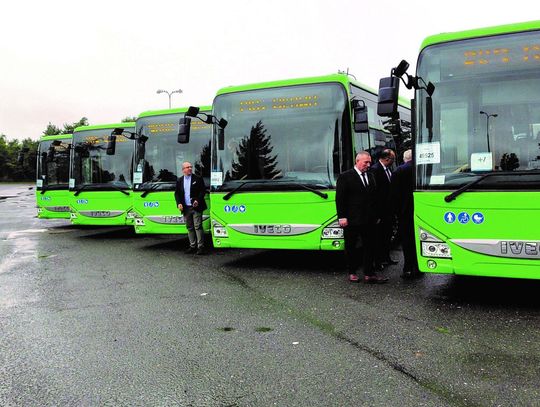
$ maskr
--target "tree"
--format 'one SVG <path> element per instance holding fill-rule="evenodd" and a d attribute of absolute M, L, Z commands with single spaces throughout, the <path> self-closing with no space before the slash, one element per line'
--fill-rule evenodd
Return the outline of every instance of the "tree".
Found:
<path fill-rule="evenodd" d="M 204 178 L 210 178 L 210 162 L 211 146 L 211 142 L 208 142 L 208 144 L 205 144 L 202 149 L 198 159 L 194 165 L 195 173 L 200 176 Z"/>
<path fill-rule="evenodd" d="M 236 151 L 237 159 L 232 161 L 232 168 L 231 175 L 232 179 L 271 179 L 280 173 L 280 170 L 276 169 L 277 163 L 277 155 L 271 156 L 273 149 L 271 142 L 271 135 L 266 135 L 267 131 L 260 120 L 256 125 L 251 128 L 249 136 L 245 136 L 241 141 Z"/>
<path fill-rule="evenodd" d="M 129 117 L 131 116 L 128 116 L 124 117 L 121 121 L 122 123 L 129 122 L 134 122 L 138 119 L 137 118 L 136 116 Z"/>
<path fill-rule="evenodd" d="M 88 126 L 89 124 L 88 120 L 86 117 L 82 117 L 79 121 L 69 124 L 71 123 L 64 123 L 63 127 L 62 134 L 71 134 L 74 132 L 75 128 L 82 126 Z"/>
<path fill-rule="evenodd" d="M 58 127 L 50 122 L 49 123 L 43 133 L 44 136 L 56 135 L 61 134 L 62 130 Z"/>

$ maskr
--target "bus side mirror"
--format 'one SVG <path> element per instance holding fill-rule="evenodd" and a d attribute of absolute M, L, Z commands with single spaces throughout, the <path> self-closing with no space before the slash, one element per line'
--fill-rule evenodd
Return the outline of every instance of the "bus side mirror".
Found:
<path fill-rule="evenodd" d="M 354 100 L 352 101 L 354 116 L 354 133 L 368 132 L 369 128 L 368 111 L 364 101 L 360 100 Z"/>
<path fill-rule="evenodd" d="M 116 139 L 117 136 L 114 133 L 110 135 L 106 149 L 106 154 L 109 155 L 115 155 Z"/>
<path fill-rule="evenodd" d="M 398 116 L 399 78 L 395 77 L 387 77 L 381 79 L 379 85 L 378 97 L 377 112 L 378 116 L 397 118 Z"/>
<path fill-rule="evenodd" d="M 190 134 L 191 118 L 189 117 L 184 117 L 179 119 L 179 126 L 177 142 L 183 144 L 189 143 Z"/>
<path fill-rule="evenodd" d="M 224 130 L 222 127 L 218 127 L 217 130 L 217 138 L 218 150 L 223 151 L 225 147 L 224 136 Z"/>

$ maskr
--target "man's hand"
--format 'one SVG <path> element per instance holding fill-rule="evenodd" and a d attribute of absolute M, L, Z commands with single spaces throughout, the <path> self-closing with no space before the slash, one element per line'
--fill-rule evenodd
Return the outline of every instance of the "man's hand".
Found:
<path fill-rule="evenodd" d="M 344 227 L 348 226 L 348 219 L 346 218 L 341 218 L 338 220 L 340 227 Z"/>
<path fill-rule="evenodd" d="M 198 205 L 198 201 L 197 200 L 193 200 L 192 203 L 192 205 L 195 209 Z"/>
<path fill-rule="evenodd" d="M 178 204 L 177 206 L 180 212 L 184 211 L 183 210 L 183 205 L 182 204 Z"/>

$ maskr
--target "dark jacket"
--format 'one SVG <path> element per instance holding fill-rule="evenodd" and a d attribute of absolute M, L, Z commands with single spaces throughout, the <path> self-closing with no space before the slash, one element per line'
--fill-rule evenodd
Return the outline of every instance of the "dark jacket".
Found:
<path fill-rule="evenodd" d="M 413 213 L 414 199 L 413 201 L 414 179 L 414 174 L 412 161 L 410 161 L 398 167 L 392 176 L 390 198 L 394 206 L 395 213 L 400 217 L 412 217 Z"/>
<path fill-rule="evenodd" d="M 204 197 L 206 192 L 206 187 L 204 183 L 204 179 L 202 177 L 192 174 L 191 177 L 191 183 L 190 194 L 192 201 L 196 200 L 198 202 L 198 206 L 193 208 L 195 210 L 199 212 L 204 211 L 207 207 Z M 185 197 L 184 190 L 184 175 L 177 180 L 176 185 L 175 194 L 175 198 L 177 205 L 181 203 L 183 207 L 186 207 Z"/>
<path fill-rule="evenodd" d="M 338 177 L 336 189 L 336 206 L 338 219 L 347 218 L 349 225 L 356 226 L 375 224 L 378 219 L 376 208 L 376 182 L 374 176 L 368 172 L 368 177 L 369 185 L 367 189 L 354 168 L 343 173 Z"/>
<path fill-rule="evenodd" d="M 387 176 L 383 166 L 378 160 L 376 163 L 372 165 L 370 170 L 373 174 L 376 181 L 377 189 L 377 208 L 379 212 L 380 217 L 391 214 L 392 209 L 389 204 L 390 189 L 391 183 Z"/>

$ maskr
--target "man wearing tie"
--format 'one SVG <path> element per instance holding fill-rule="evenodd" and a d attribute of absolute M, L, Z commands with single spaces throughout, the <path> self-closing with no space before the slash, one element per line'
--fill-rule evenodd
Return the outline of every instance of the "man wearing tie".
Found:
<path fill-rule="evenodd" d="M 375 231 L 376 237 L 376 249 L 375 258 L 376 268 L 381 269 L 387 265 L 398 264 L 390 257 L 391 241 L 394 218 L 394 213 L 390 204 L 390 191 L 392 172 L 390 168 L 395 160 L 395 153 L 390 149 L 384 149 L 381 153 L 377 162 L 371 167 L 371 171 L 374 175 L 377 186 L 377 202 L 378 218 L 380 218 L 380 222 L 377 226 Z"/>
<path fill-rule="evenodd" d="M 183 176 L 176 181 L 175 198 L 178 208 L 183 214 L 188 232 L 190 246 L 185 253 L 196 253 L 200 255 L 205 254 L 204 243 L 204 234 L 202 226 L 202 213 L 207 207 L 204 197 L 206 190 L 203 178 L 192 173 L 192 164 L 189 162 L 182 162 L 182 168 Z"/>
<path fill-rule="evenodd" d="M 344 229 L 345 249 L 349 281 L 354 282 L 359 281 L 356 271 L 358 264 L 358 254 L 356 247 L 359 237 L 362 241 L 363 255 L 363 270 L 365 283 L 384 283 L 389 280 L 375 275 L 373 267 L 375 243 L 371 233 L 378 222 L 376 204 L 377 206 L 376 185 L 375 178 L 368 171 L 371 164 L 371 155 L 365 151 L 357 153 L 355 165 L 352 170 L 347 170 L 338 177 L 336 189 L 336 206 L 339 225 Z"/>

